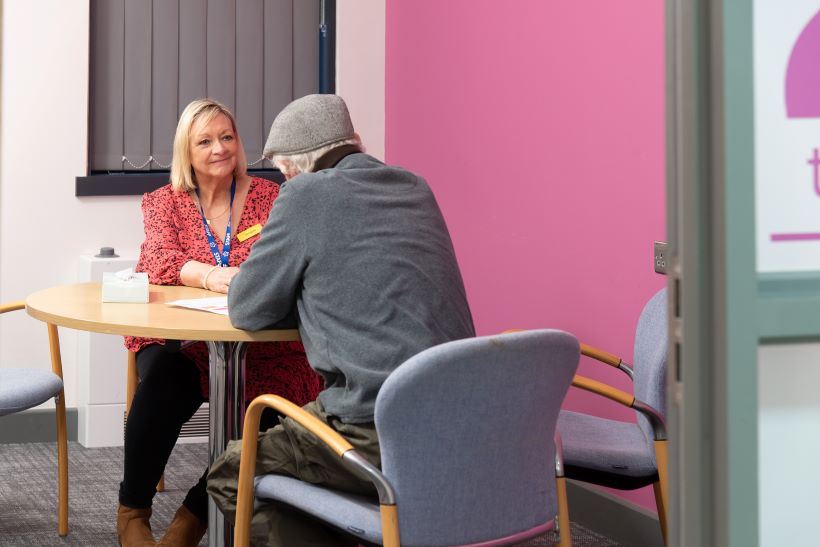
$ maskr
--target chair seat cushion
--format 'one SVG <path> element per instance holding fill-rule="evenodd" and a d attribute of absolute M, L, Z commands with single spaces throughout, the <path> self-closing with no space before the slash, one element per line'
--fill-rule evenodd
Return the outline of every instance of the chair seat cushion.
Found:
<path fill-rule="evenodd" d="M 382 535 L 378 500 L 363 496 L 337 491 L 314 485 L 287 476 L 271 474 L 255 478 L 255 494 L 259 501 L 273 500 L 285 503 L 368 542 L 381 544 Z"/>
<path fill-rule="evenodd" d="M 565 474 L 569 478 L 622 489 L 638 488 L 657 481 L 657 471 L 650 445 L 637 424 L 617 421 L 568 411 L 561 411 L 558 420 L 558 430 L 562 439 L 565 470 Z"/>
<path fill-rule="evenodd" d="M 17 412 L 40 405 L 58 393 L 63 387 L 63 382 L 57 375 L 49 371 L 39 369 L 9 368 L 0 368 L 0 416 Z"/>

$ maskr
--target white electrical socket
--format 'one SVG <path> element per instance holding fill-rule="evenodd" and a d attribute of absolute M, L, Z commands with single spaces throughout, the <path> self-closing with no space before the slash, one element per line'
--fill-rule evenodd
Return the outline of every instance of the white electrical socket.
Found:
<path fill-rule="evenodd" d="M 654 271 L 659 274 L 665 275 L 667 274 L 668 258 L 668 243 L 660 241 L 654 241 Z"/>

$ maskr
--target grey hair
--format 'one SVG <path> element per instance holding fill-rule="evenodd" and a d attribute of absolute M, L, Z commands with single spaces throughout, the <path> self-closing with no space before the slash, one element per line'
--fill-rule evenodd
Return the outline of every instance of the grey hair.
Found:
<path fill-rule="evenodd" d="M 305 172 L 313 172 L 317 161 L 329 151 L 344 145 L 354 145 L 363 153 L 365 149 L 358 134 L 354 133 L 353 137 L 332 143 L 311 151 L 299 154 L 285 155 L 274 154 L 270 159 L 271 163 L 289 178 Z"/>

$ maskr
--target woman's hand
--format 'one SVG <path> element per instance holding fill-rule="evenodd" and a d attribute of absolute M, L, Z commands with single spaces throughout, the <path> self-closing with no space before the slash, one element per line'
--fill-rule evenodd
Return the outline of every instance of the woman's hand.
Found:
<path fill-rule="evenodd" d="M 204 288 L 216 292 L 227 293 L 230 282 L 234 275 L 239 271 L 239 267 L 216 267 L 212 264 L 203 263 L 191 260 L 184 264 L 180 272 L 180 282 L 184 285 L 193 287 Z"/>
<path fill-rule="evenodd" d="M 227 294 L 231 280 L 239 271 L 239 267 L 217 267 L 207 275 L 207 279 L 203 283 L 204 287 L 212 291 Z"/>

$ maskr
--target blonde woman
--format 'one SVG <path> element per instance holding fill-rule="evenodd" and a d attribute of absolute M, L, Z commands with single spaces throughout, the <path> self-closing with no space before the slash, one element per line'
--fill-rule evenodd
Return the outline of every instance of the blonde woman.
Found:
<path fill-rule="evenodd" d="M 231 111 L 214 100 L 200 99 L 189 104 L 180 117 L 175 137 L 170 183 L 142 197 L 145 234 L 136 271 L 146 271 L 152 284 L 195 286 L 226 294 L 231 281 L 257 239 L 280 189 L 276 183 L 247 175 L 244 150 Z M 141 380 L 132 403 L 125 432 L 124 475 L 120 486 L 117 531 L 122 546 L 155 545 L 149 522 L 155 489 L 182 426 L 208 397 L 208 355 L 205 343 L 166 344 L 164 340 L 126 337 L 125 347 L 137 353 L 137 365 Z M 309 367 L 301 343 L 260 343 L 249 345 L 246 356 L 246 400 L 263 393 L 276 393 L 302 405 L 314 399 L 321 388 L 320 378 Z M 191 488 L 159 545 L 196 546 L 207 528 L 207 497 L 204 476 Z M 276 417 L 270 415 L 265 426 L 272 426 Z"/>

